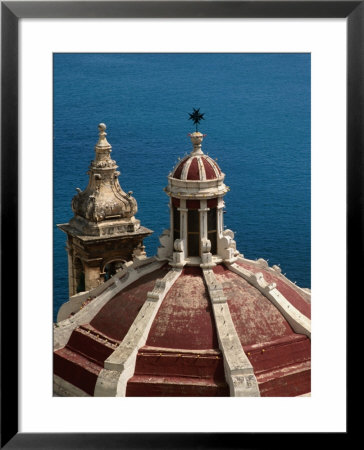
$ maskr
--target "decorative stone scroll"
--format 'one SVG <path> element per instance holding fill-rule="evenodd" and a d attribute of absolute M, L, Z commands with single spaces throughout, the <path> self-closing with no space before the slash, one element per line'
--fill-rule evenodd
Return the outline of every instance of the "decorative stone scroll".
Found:
<path fill-rule="evenodd" d="M 134 217 L 137 212 L 137 203 L 134 197 L 131 196 L 131 192 L 125 193 L 119 183 L 118 176 L 120 173 L 117 168 L 116 162 L 110 158 L 111 147 L 106 138 L 106 125 L 101 123 L 98 127 L 99 129 L 99 139 L 95 147 L 95 159 L 91 162 L 88 173 L 89 175 L 89 181 L 88 185 L 84 191 L 77 189 L 77 193 L 73 198 L 71 203 L 74 216 L 70 221 L 70 225 L 75 229 L 80 230 L 83 234 L 94 235 L 105 235 L 113 233 L 133 232 L 138 230 L 140 226 L 140 222 Z"/>

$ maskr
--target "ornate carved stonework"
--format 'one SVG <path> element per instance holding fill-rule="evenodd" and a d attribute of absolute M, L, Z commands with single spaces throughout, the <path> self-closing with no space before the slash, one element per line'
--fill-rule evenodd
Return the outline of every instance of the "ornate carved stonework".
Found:
<path fill-rule="evenodd" d="M 105 124 L 99 124 L 99 139 L 95 147 L 95 159 L 91 162 L 88 173 L 90 182 L 84 191 L 76 187 L 77 193 L 72 200 L 72 209 L 75 216 L 67 223 L 57 226 L 68 235 L 68 242 L 67 246 L 69 266 L 69 292 L 71 297 L 78 292 L 87 291 L 97 286 L 114 274 L 124 262 L 137 258 L 146 258 L 142 240 L 153 232 L 140 225 L 140 221 L 133 216 L 137 213 L 137 203 L 131 192 L 125 193 L 119 183 L 118 177 L 120 173 L 115 161 L 110 158 L 111 146 L 106 139 Z"/>
<path fill-rule="evenodd" d="M 106 139 L 105 124 L 99 124 L 99 140 L 95 147 L 95 160 L 91 161 L 90 167 L 88 172 L 89 178 L 89 184 L 83 192 L 78 189 L 78 193 L 72 198 L 72 210 L 76 216 L 69 222 L 72 227 L 92 236 L 100 236 L 115 233 L 122 233 L 126 231 L 137 231 L 141 223 L 133 217 L 137 212 L 137 203 L 134 197 L 131 196 L 131 192 L 125 193 L 122 189 L 119 183 L 118 177 L 120 173 L 117 169 L 116 162 L 110 158 L 111 146 Z M 101 224 L 104 221 L 108 222 Z"/>

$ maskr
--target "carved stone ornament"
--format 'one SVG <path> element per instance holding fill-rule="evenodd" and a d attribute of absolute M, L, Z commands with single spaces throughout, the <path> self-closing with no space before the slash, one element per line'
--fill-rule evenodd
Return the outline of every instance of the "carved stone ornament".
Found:
<path fill-rule="evenodd" d="M 139 226 L 139 222 L 133 217 L 137 212 L 137 202 L 130 194 L 123 191 L 119 183 L 118 176 L 121 174 L 117 170 L 116 162 L 110 158 L 111 147 L 106 138 L 106 125 L 101 123 L 98 127 L 99 131 L 99 139 L 95 147 L 95 159 L 91 162 L 88 173 L 89 175 L 89 181 L 88 185 L 84 191 L 77 189 L 77 193 L 72 200 L 72 209 L 75 216 L 70 222 L 73 227 L 79 229 L 86 235 L 88 231 L 90 235 L 105 234 L 106 230 L 98 232 L 101 228 L 112 227 L 113 232 L 117 232 L 130 231 L 132 227 L 134 232 Z M 100 227 L 102 221 L 108 221 Z M 117 222 L 123 225 L 118 227 Z"/>

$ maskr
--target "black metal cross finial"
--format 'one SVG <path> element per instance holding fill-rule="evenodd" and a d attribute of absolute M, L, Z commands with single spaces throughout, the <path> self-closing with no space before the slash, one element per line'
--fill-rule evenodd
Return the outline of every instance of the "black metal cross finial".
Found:
<path fill-rule="evenodd" d="M 189 113 L 189 120 L 192 120 L 193 122 L 196 126 L 196 133 L 198 130 L 198 125 L 202 119 L 203 121 L 204 119 L 204 113 L 200 113 L 200 108 L 197 109 L 193 108 L 193 113 Z"/>

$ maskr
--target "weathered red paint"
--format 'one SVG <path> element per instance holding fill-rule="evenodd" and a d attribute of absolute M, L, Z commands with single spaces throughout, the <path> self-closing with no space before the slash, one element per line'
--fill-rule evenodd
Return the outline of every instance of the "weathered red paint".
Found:
<path fill-rule="evenodd" d="M 266 345 L 262 345 L 260 349 L 249 349 L 248 347 L 244 347 L 245 354 L 247 354 L 256 374 L 260 374 L 261 372 L 284 368 L 294 364 L 310 361 L 311 357 L 310 340 L 305 336 L 295 334 L 294 339 L 286 340 L 286 342 L 268 343 Z"/>
<path fill-rule="evenodd" d="M 283 336 L 292 335 L 294 332 L 286 320 L 276 307 L 262 294 L 254 287 L 241 277 L 227 269 L 223 265 L 219 265 L 214 268 L 214 272 L 217 279 L 222 285 L 227 299 L 233 322 L 242 345 L 245 346 L 254 344 L 258 344 L 274 340 Z"/>
<path fill-rule="evenodd" d="M 191 162 L 186 179 L 189 180 L 199 180 L 200 176 L 197 158 L 189 155 L 182 160 L 178 165 L 175 170 L 172 176 L 177 179 L 181 179 L 182 172 L 185 165 L 187 161 L 191 158 Z M 205 169 L 206 179 L 209 180 L 218 178 L 213 167 L 215 167 L 219 175 L 221 175 L 221 170 L 218 165 L 218 164 L 213 161 L 209 156 L 203 155 L 201 159 Z"/>
<path fill-rule="evenodd" d="M 185 163 L 189 157 L 190 156 L 188 156 L 183 159 L 182 160 L 177 167 L 174 172 L 172 176 L 177 179 L 179 179 L 181 178 L 181 174 Z"/>
<path fill-rule="evenodd" d="M 157 278 L 163 278 L 169 268 L 167 265 L 145 276 L 144 276 L 127 287 L 109 301 L 98 313 L 91 322 L 91 325 L 97 330 L 115 340 L 120 341 L 124 338 L 140 309 L 143 305 L 146 299 L 148 291 L 153 290 Z"/>
<path fill-rule="evenodd" d="M 66 347 L 71 350 L 79 353 L 86 357 L 90 360 L 99 364 L 102 365 L 105 360 L 109 357 L 116 347 L 110 344 L 107 340 L 106 336 L 102 335 L 88 333 L 81 327 L 73 331 L 73 332 Z"/>
<path fill-rule="evenodd" d="M 246 352 L 251 352 L 251 354 L 257 353 L 261 353 L 265 349 L 268 347 L 288 345 L 289 344 L 308 340 L 309 343 L 309 339 L 304 335 L 295 333 L 276 339 L 273 341 L 267 341 L 263 343 L 248 345 L 243 346 Z"/>
<path fill-rule="evenodd" d="M 154 375 L 170 377 L 186 377 L 209 378 L 213 378 L 217 381 L 224 382 L 224 376 L 223 359 L 220 350 L 198 351 L 191 351 L 145 346 L 139 350 L 136 363 L 135 375 Z"/>
<path fill-rule="evenodd" d="M 310 361 L 302 362 L 302 363 L 285 367 L 275 371 L 258 374 L 256 376 L 260 391 L 260 395 L 263 397 L 292 397 L 302 395 L 311 392 L 311 372 Z"/>
<path fill-rule="evenodd" d="M 126 396 L 229 396 L 229 389 L 224 377 L 223 359 L 219 348 L 210 299 L 199 267 L 185 267 L 163 301 L 153 323 L 145 346 L 138 351 L 134 376 L 128 382 Z M 310 392 L 310 341 L 306 336 L 295 334 L 278 309 L 256 289 L 242 278 L 221 264 L 213 269 L 218 282 L 222 285 L 236 330 L 244 350 L 252 364 L 259 386 L 261 396 L 295 396 Z M 166 266 L 138 280 L 108 302 L 89 324 L 83 325 L 74 330 L 66 347 L 54 352 L 54 373 L 92 396 L 96 382 L 105 360 L 122 340 L 146 299 L 147 292 L 152 290 L 157 278 L 162 278 L 171 267 Z M 279 282 L 282 289 L 286 289 L 287 298 L 290 302 L 294 293 L 298 297 L 300 293 L 274 274 L 250 264 L 248 270 L 261 271 L 268 282 Z"/>
<path fill-rule="evenodd" d="M 190 180 L 199 180 L 200 178 L 198 162 L 196 157 L 193 157 L 188 170 L 187 179 Z"/>
<path fill-rule="evenodd" d="M 150 376 L 138 375 L 129 380 L 126 391 L 126 396 L 161 397 L 189 397 L 196 396 L 200 397 L 205 396 L 229 396 L 229 390 L 227 384 L 225 383 L 220 384 L 210 380 L 205 379 L 201 381 L 195 378 L 186 378 L 154 377 Z"/>
<path fill-rule="evenodd" d="M 217 177 L 213 168 L 211 164 L 206 158 L 202 158 L 202 160 L 205 170 L 206 175 L 206 179 L 210 180 L 211 179 L 216 179 Z M 216 164 L 215 166 L 217 166 Z"/>
<path fill-rule="evenodd" d="M 310 392 L 310 374 L 311 342 L 306 336 L 295 333 L 278 309 L 255 288 L 241 277 L 221 265 L 213 269 L 217 280 L 222 284 L 228 303 L 232 319 L 243 348 L 253 367 L 259 386 L 261 396 L 295 396 Z M 266 278 L 266 270 L 264 274 L 266 280 L 270 282 L 274 280 Z"/>
<path fill-rule="evenodd" d="M 66 347 L 54 352 L 54 359 L 53 363 L 54 367 L 54 374 L 58 376 L 92 396 L 94 392 L 95 387 L 98 376 L 102 368 L 102 366 L 91 361 L 85 357 L 78 353 L 75 353 Z"/>
<path fill-rule="evenodd" d="M 199 209 L 200 207 L 200 200 L 186 200 L 186 208 L 191 209 Z"/>
<path fill-rule="evenodd" d="M 273 274 L 262 268 L 256 265 L 245 262 L 238 261 L 237 263 L 248 270 L 254 273 L 262 272 L 265 280 L 269 283 L 274 282 L 277 284 L 277 288 L 286 299 L 296 308 L 303 314 L 307 317 L 311 319 L 311 308 L 310 304 L 305 300 L 304 295 L 301 295 L 297 288 L 295 288 L 287 283 L 280 274 Z"/>
<path fill-rule="evenodd" d="M 217 198 L 215 198 L 207 200 L 207 207 L 210 208 L 217 207 Z"/>
<path fill-rule="evenodd" d="M 116 349 L 118 342 L 111 339 L 93 329 L 88 323 L 87 325 L 79 327 L 73 331 L 67 345 L 54 353 L 54 373 L 92 396 L 93 394 L 98 375 L 103 367 L 104 362 L 111 354 Z"/>
<path fill-rule="evenodd" d="M 180 206 L 180 199 L 173 197 L 172 198 L 172 204 L 175 208 L 179 208 Z"/>
<path fill-rule="evenodd" d="M 224 396 L 229 394 L 228 386 L 225 382 L 223 360 L 218 345 L 215 326 L 210 303 L 199 267 L 186 267 L 165 298 L 153 323 L 145 346 L 139 350 L 137 358 L 134 376 L 128 381 L 126 396 Z"/>
<path fill-rule="evenodd" d="M 173 285 L 163 301 L 157 314 L 150 331 L 146 344 L 155 347 L 174 348 L 194 350 L 199 349 L 217 349 L 218 345 L 215 325 L 212 313 L 211 304 L 202 276 L 200 267 L 186 267 L 180 276 Z"/>

